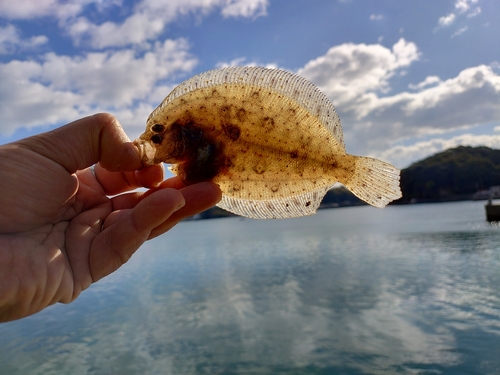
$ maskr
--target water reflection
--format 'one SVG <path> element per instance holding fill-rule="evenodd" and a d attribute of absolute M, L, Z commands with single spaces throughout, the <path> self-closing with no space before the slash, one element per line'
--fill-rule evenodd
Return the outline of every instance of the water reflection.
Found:
<path fill-rule="evenodd" d="M 499 368 L 500 309 L 499 228 L 483 225 L 484 218 L 477 213 L 465 218 L 457 213 L 464 212 L 469 202 L 450 205 L 391 207 L 387 210 L 374 210 L 368 207 L 324 211 L 313 217 L 293 220 L 268 222 L 233 219 L 181 224 L 171 235 L 149 243 L 121 272 L 94 286 L 76 302 L 67 306 L 56 306 L 29 319 L 0 326 L 0 374 L 60 374 L 64 373 L 93 374 L 373 374 L 490 373 Z"/>

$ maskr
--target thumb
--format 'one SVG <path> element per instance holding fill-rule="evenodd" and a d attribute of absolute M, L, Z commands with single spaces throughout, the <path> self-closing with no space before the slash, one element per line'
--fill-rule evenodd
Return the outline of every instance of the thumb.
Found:
<path fill-rule="evenodd" d="M 131 143 L 117 119 L 110 114 L 101 113 L 83 118 L 51 131 L 27 138 L 16 142 L 29 149 L 52 160 L 61 165 L 70 173 L 86 168 L 99 162 L 106 169 L 112 171 L 127 171 L 138 169 L 142 166 L 137 148 Z"/>

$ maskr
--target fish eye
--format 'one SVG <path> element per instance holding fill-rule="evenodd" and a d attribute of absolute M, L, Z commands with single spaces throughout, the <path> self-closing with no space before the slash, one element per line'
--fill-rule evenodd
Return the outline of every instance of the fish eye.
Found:
<path fill-rule="evenodd" d="M 162 132 L 165 128 L 165 126 L 161 124 L 154 124 L 151 128 L 152 131 L 156 133 L 158 133 Z"/>
<path fill-rule="evenodd" d="M 157 134 L 156 134 L 151 137 L 151 141 L 156 144 L 161 144 L 163 139 L 161 135 Z"/>

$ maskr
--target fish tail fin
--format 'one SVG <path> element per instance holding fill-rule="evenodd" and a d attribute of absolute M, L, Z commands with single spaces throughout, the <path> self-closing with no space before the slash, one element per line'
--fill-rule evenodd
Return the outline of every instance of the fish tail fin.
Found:
<path fill-rule="evenodd" d="M 355 168 L 354 174 L 350 177 L 349 181 L 343 183 L 352 193 L 370 205 L 381 208 L 385 207 L 389 202 L 398 199 L 402 196 L 399 184 L 400 178 L 400 171 L 390 164 L 379 160 L 367 157 L 359 157 L 354 157 Z"/>

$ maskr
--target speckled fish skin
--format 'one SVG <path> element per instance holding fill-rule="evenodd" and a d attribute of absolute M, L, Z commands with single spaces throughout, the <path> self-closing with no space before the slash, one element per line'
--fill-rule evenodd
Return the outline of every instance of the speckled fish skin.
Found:
<path fill-rule="evenodd" d="M 147 120 L 146 131 L 134 142 L 139 147 L 143 164 L 148 165 L 164 162 L 172 165 L 171 170 L 187 184 L 210 180 L 218 184 L 224 195 L 218 206 L 239 215 L 258 219 L 298 217 L 315 213 L 327 191 L 339 181 L 362 200 L 376 207 L 383 207 L 391 201 L 401 197 L 399 185 L 399 170 L 387 163 L 371 158 L 346 154 L 340 120 L 331 102 L 313 84 L 301 77 L 283 70 L 257 67 L 229 67 L 206 72 L 191 78 L 177 86 L 151 114 Z"/>

